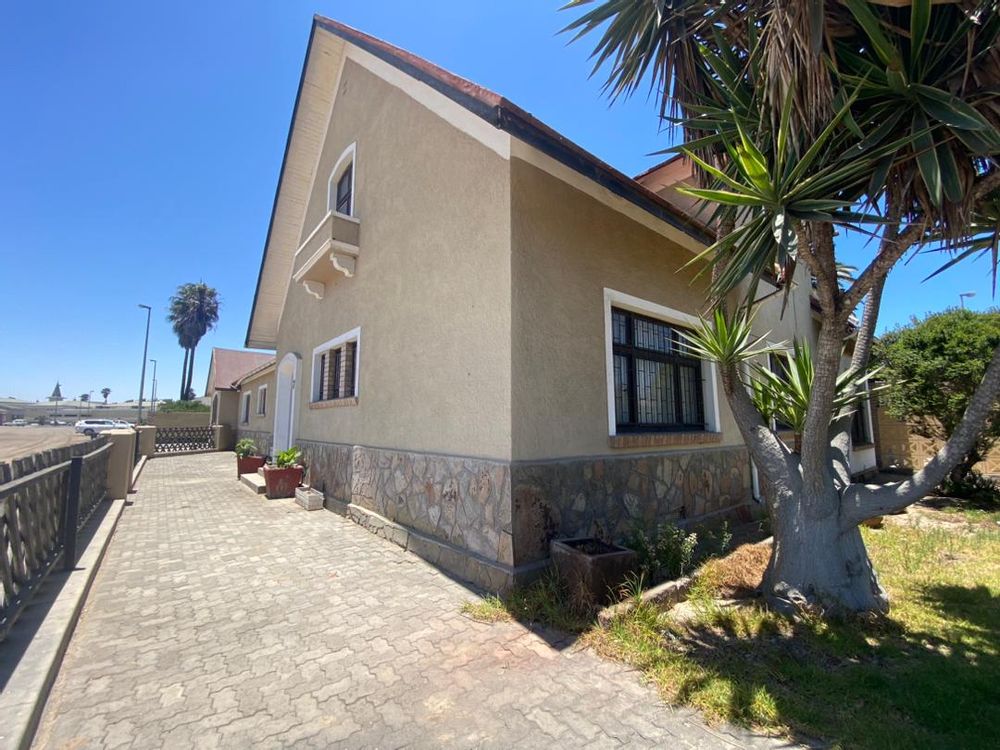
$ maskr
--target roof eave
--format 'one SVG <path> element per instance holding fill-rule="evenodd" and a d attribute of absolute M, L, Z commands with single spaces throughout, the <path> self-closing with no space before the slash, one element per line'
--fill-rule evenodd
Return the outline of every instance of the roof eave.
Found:
<path fill-rule="evenodd" d="M 284 177 L 297 115 L 303 91 L 306 71 L 312 50 L 317 24 L 318 17 L 314 17 L 306 50 L 301 67 L 299 81 L 287 135 L 277 182 L 255 290 L 247 332 L 244 343 L 247 348 L 272 349 L 276 348 L 276 341 L 266 341 L 262 339 L 256 339 L 252 337 L 254 323 L 264 270 L 267 258 L 267 252 L 271 239 L 279 197 Z"/>

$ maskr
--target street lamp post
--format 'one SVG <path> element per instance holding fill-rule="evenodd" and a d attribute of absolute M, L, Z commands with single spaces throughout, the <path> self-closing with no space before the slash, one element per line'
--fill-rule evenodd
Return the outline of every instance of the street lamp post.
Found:
<path fill-rule="evenodd" d="M 142 410 L 144 391 L 145 376 L 148 348 L 148 342 L 151 314 L 151 307 L 144 304 L 138 304 L 138 308 L 144 308 L 147 312 L 147 318 L 142 363 L 140 389 L 139 395 L 137 424 L 142 424 Z"/>
<path fill-rule="evenodd" d="M 150 413 L 152 417 L 156 412 L 157 386 L 157 380 L 156 376 L 157 360 L 155 359 L 148 360 L 153 363 L 153 369 L 151 393 Z"/>
<path fill-rule="evenodd" d="M 88 412 L 92 412 L 93 406 L 92 407 L 93 402 L 93 398 L 94 390 L 90 390 L 88 396 Z"/>
<path fill-rule="evenodd" d="M 971 298 L 976 296 L 976 291 L 969 291 L 965 292 L 959 294 L 961 309 L 965 309 L 965 298 Z"/>

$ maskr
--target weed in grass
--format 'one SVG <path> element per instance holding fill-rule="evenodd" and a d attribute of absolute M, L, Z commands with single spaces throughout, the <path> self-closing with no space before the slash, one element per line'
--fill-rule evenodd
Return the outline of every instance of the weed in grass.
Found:
<path fill-rule="evenodd" d="M 474 602 L 465 602 L 462 607 L 462 612 L 482 622 L 494 622 L 513 620 L 527 624 L 537 624 L 570 633 L 581 633 L 594 624 L 594 610 L 574 605 L 570 595 L 561 582 L 554 574 L 549 573 L 530 585 L 516 588 L 504 596 L 490 595 Z"/>
<path fill-rule="evenodd" d="M 478 621 L 491 623 L 510 620 L 511 616 L 503 600 L 494 593 L 478 600 L 464 602 L 461 608 L 462 613 L 467 615 Z"/>

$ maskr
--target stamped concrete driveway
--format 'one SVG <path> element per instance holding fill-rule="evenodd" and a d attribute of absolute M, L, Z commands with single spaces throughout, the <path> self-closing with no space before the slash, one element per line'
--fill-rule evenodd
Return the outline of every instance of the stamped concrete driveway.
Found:
<path fill-rule="evenodd" d="M 634 671 L 563 643 L 554 647 L 519 624 L 482 625 L 460 614 L 461 603 L 476 594 L 417 558 L 328 511 L 307 513 L 288 501 L 267 501 L 254 496 L 235 480 L 232 455 L 209 454 L 151 460 L 119 524 L 49 699 L 35 743 L 42 748 L 136 747 L 514 747 L 776 747 L 784 744 L 731 729 L 706 727 L 694 713 L 665 707 Z"/>

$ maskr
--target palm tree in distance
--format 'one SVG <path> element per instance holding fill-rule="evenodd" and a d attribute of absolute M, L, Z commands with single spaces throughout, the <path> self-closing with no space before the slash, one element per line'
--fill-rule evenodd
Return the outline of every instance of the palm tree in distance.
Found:
<path fill-rule="evenodd" d="M 111 389 L 107 387 L 102 388 L 100 392 L 104 399 L 104 404 L 107 405 L 109 396 L 111 392 Z"/>
<path fill-rule="evenodd" d="M 188 400 L 191 392 L 196 348 L 202 337 L 217 324 L 219 315 L 220 301 L 216 290 L 202 282 L 181 284 L 171 298 L 168 317 L 179 344 L 185 351 L 180 392 L 181 400 Z"/>

